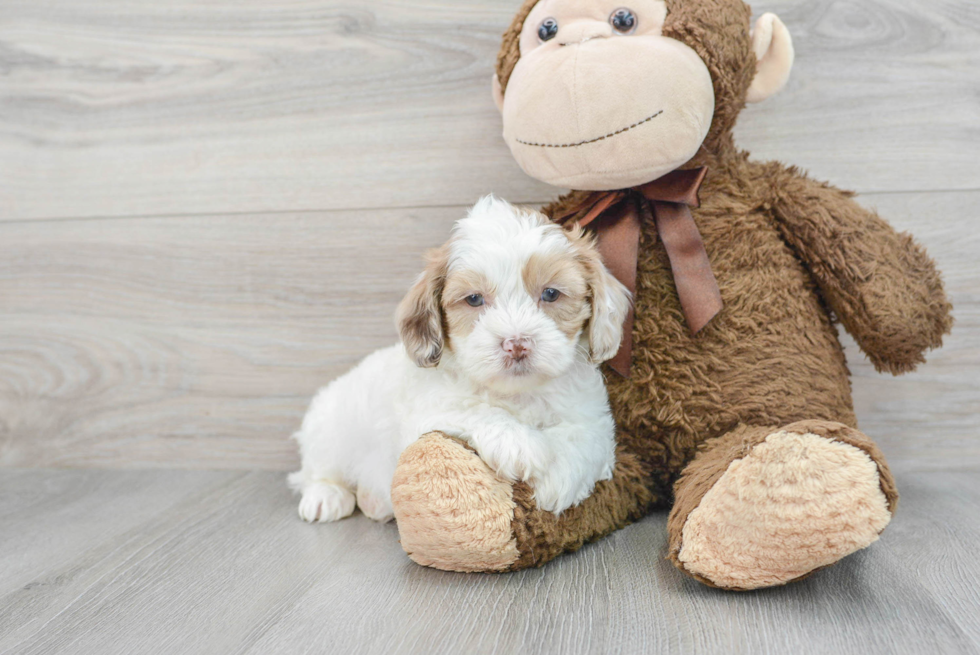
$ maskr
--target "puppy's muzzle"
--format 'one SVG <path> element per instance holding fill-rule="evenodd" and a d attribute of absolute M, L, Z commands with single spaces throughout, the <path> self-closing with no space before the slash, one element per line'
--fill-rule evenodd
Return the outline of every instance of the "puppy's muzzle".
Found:
<path fill-rule="evenodd" d="M 505 339 L 502 343 L 502 348 L 514 362 L 519 362 L 525 360 L 530 353 L 531 345 L 529 339 L 522 337 Z"/>

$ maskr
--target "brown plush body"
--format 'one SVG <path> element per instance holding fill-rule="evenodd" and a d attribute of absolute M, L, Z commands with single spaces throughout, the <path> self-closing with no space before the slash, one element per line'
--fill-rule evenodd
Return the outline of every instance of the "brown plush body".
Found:
<path fill-rule="evenodd" d="M 639 250 L 631 377 L 606 372 L 610 398 L 619 429 L 619 453 L 615 479 L 599 484 L 592 498 L 558 517 L 537 510 L 527 485 L 501 482 L 460 444 L 432 434 L 406 451 L 391 491 L 404 547 L 417 562 L 453 570 L 511 570 L 540 564 L 641 517 L 655 507 L 671 507 L 669 556 L 686 572 L 709 584 L 736 590 L 796 580 L 872 542 L 891 517 L 898 495 L 882 454 L 856 427 L 847 367 L 835 324 L 845 327 L 879 370 L 897 373 L 912 370 L 951 327 L 950 309 L 937 271 L 921 247 L 854 202 L 847 193 L 813 181 L 781 163 L 753 163 L 733 145 L 731 130 L 754 75 L 747 6 L 727 0 L 673 1 L 663 32 L 693 47 L 711 71 L 716 101 L 714 120 L 700 150 L 684 167 L 707 165 L 709 171 L 694 213 L 725 306 L 703 330 L 692 336 L 680 306 L 669 261 L 652 220 L 644 220 Z M 536 3 L 528 2 L 506 38 L 497 72 L 504 86 L 516 61 L 513 36 Z M 577 190 L 543 210 L 551 214 L 591 193 Z"/>

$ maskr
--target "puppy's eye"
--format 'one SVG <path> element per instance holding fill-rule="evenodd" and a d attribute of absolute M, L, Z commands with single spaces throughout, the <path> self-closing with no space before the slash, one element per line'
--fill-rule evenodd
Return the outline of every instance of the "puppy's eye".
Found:
<path fill-rule="evenodd" d="M 541 300 L 548 303 L 553 302 L 557 300 L 561 294 L 557 289 L 551 288 L 547 288 L 542 292 Z"/>
<path fill-rule="evenodd" d="M 464 298 L 468 305 L 475 307 L 482 306 L 484 303 L 484 299 L 482 295 L 478 294 L 472 294 Z"/>
<path fill-rule="evenodd" d="M 634 13 L 628 8 L 622 7 L 613 11 L 608 20 L 615 30 L 621 34 L 629 34 L 633 32 L 637 24 L 637 20 Z"/>
<path fill-rule="evenodd" d="M 538 38 L 543 42 L 550 40 L 555 37 L 558 31 L 558 23 L 556 19 L 550 17 L 544 19 L 538 27 Z"/>

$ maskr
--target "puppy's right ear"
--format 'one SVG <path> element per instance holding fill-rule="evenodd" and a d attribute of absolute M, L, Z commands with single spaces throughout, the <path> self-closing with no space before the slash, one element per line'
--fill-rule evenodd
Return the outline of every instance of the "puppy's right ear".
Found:
<path fill-rule="evenodd" d="M 623 325 L 631 305 L 631 294 L 623 284 L 610 273 L 603 262 L 594 237 L 587 234 L 576 224 L 571 230 L 566 233 L 577 252 L 577 258 L 584 267 L 591 298 L 592 314 L 589 320 L 588 334 L 591 360 L 595 363 L 600 363 L 613 358 L 619 350 L 623 335 Z"/>
<path fill-rule="evenodd" d="M 396 315 L 396 325 L 405 348 L 410 357 L 414 358 L 419 367 L 434 367 L 439 363 L 444 345 L 443 320 L 441 305 L 441 297 L 448 266 L 448 245 L 429 251 L 426 255 L 427 265 L 399 306 Z"/>

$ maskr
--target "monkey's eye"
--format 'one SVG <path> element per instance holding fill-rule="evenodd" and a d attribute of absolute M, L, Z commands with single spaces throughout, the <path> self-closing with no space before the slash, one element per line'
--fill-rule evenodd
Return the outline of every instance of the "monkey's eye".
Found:
<path fill-rule="evenodd" d="M 484 303 L 484 299 L 482 295 L 478 294 L 472 294 L 464 298 L 468 305 L 475 307 L 482 306 Z"/>
<path fill-rule="evenodd" d="M 628 34 L 633 32 L 638 22 L 633 12 L 629 8 L 622 7 L 613 11 L 609 18 L 609 22 L 616 31 L 622 34 Z"/>
<path fill-rule="evenodd" d="M 543 42 L 550 40 L 555 37 L 558 31 L 558 23 L 556 19 L 550 17 L 544 19 L 538 27 L 538 38 Z"/>
<path fill-rule="evenodd" d="M 559 290 L 552 288 L 547 288 L 542 292 L 541 300 L 549 303 L 554 302 L 558 299 L 561 294 Z"/>

